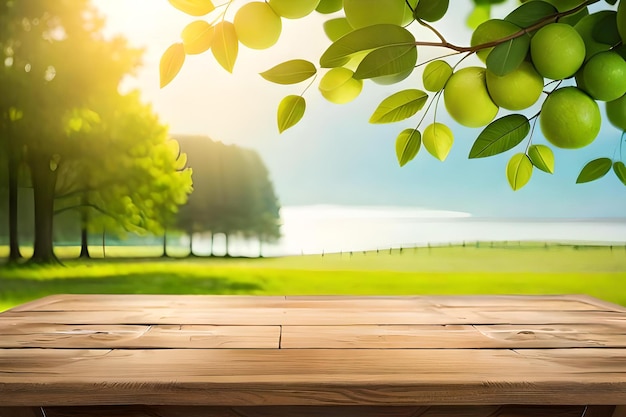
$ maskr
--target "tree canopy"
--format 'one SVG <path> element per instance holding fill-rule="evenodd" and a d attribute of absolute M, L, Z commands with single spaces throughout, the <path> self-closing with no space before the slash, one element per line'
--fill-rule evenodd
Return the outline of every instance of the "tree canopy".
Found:
<path fill-rule="evenodd" d="M 436 117 L 443 108 L 458 125 L 480 129 L 468 157 L 475 159 L 511 152 L 505 175 L 513 191 L 527 185 L 536 169 L 551 174 L 555 171 L 554 147 L 578 150 L 595 141 L 599 134 L 603 116 L 599 105 L 605 106 L 606 121 L 623 134 L 615 142 L 615 153 L 588 162 L 581 168 L 576 183 L 595 181 L 611 171 L 626 186 L 626 167 L 622 150 L 626 127 L 626 2 L 613 0 L 530 0 L 515 4 L 503 18 L 491 18 L 491 6 L 505 0 L 474 0 L 474 10 L 464 23 L 474 30 L 464 46 L 449 42 L 445 30 L 436 26 L 453 5 L 447 0 L 274 0 L 239 3 L 231 0 L 217 8 L 211 0 L 169 0 L 173 7 L 193 17 L 181 34 L 181 39 L 164 51 L 160 64 L 161 88 L 176 78 L 188 55 L 210 53 L 226 71 L 232 72 L 237 60 L 240 45 L 254 49 L 266 49 L 278 42 L 284 19 L 301 19 L 314 12 L 329 15 L 323 26 L 330 43 L 315 63 L 296 56 L 262 72 L 260 76 L 270 82 L 283 85 L 305 85 L 279 102 L 277 110 L 277 130 L 283 133 L 305 117 L 307 95 L 312 93 L 309 87 L 316 82 L 322 96 L 332 103 L 343 104 L 354 100 L 366 86 L 366 80 L 392 87 L 420 70 L 422 76 L 410 78 L 413 86 L 395 91 L 380 103 L 369 117 L 370 123 L 414 122 L 414 127 L 399 129 L 395 144 L 398 163 L 402 166 L 413 160 L 422 148 L 443 162 L 453 145 L 455 126 L 447 126 Z M 420 60 L 417 52 L 431 47 L 442 54 L 434 59 Z M 426 28 L 429 36 L 416 37 L 416 28 Z M 468 64 L 471 55 L 478 55 L 480 64 Z M 539 143 L 536 130 L 540 130 L 548 144 Z"/>
<path fill-rule="evenodd" d="M 20 258 L 17 239 L 18 189 L 25 186 L 32 188 L 35 231 L 33 261 L 49 262 L 55 259 L 53 247 L 54 214 L 72 209 L 80 210 L 84 229 L 106 225 L 108 229 L 159 232 L 167 218 L 174 214 L 191 189 L 191 171 L 179 171 L 178 153 L 172 151 L 166 127 L 162 125 L 150 107 L 144 104 L 136 93 L 120 94 L 118 88 L 123 78 L 133 72 L 140 62 L 141 51 L 129 47 L 122 37 L 107 38 L 102 34 L 103 20 L 88 0 L 36 0 L 28 1 L 0 0 L 0 138 L 0 148 L 6 156 L 0 186 L 6 186 L 9 202 L 10 259 Z"/>

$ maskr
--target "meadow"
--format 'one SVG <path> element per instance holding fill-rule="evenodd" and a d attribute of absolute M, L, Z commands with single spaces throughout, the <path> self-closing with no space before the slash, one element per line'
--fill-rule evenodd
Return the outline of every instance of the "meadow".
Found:
<path fill-rule="evenodd" d="M 626 247 L 553 245 L 526 243 L 507 244 L 398 249 L 378 251 L 252 259 L 238 258 L 191 258 L 181 257 L 159 258 L 160 248 L 107 248 L 107 257 L 84 261 L 75 259 L 77 248 L 61 248 L 59 253 L 64 265 L 52 266 L 0 266 L 0 311 L 45 295 L 63 293 L 215 294 L 253 294 L 276 295 L 315 294 L 377 294 L 381 295 L 422 294 L 565 294 L 584 293 L 626 306 Z M 0 248 L 0 255 L 4 255 L 7 248 Z"/>

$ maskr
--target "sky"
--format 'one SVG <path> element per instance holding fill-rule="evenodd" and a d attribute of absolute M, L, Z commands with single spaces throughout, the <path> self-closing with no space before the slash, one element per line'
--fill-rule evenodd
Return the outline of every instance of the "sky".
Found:
<path fill-rule="evenodd" d="M 436 120 L 449 124 L 455 135 L 455 145 L 444 163 L 430 156 L 423 147 L 416 158 L 400 169 L 395 156 L 395 137 L 405 128 L 414 127 L 422 113 L 410 120 L 386 125 L 369 125 L 368 119 L 380 101 L 394 92 L 407 88 L 421 88 L 421 69 L 416 70 L 407 80 L 393 86 L 381 86 L 367 81 L 360 96 L 350 104 L 338 105 L 324 101 L 314 85 L 305 93 L 307 112 L 299 124 L 279 135 L 276 125 L 276 109 L 281 99 L 287 94 L 301 94 L 307 85 L 283 86 L 266 82 L 258 74 L 285 60 L 300 58 L 316 63 L 329 43 L 322 30 L 322 22 L 331 17 L 315 13 L 301 20 L 283 20 L 283 30 L 280 41 L 269 50 L 255 51 L 241 46 L 233 74 L 229 74 L 217 64 L 210 53 L 188 57 L 180 73 L 170 85 L 159 90 L 159 62 L 161 54 L 173 43 L 179 42 L 182 29 L 195 19 L 173 8 L 167 0 L 92 0 L 107 19 L 106 33 L 124 35 L 132 45 L 145 48 L 143 66 L 135 76 L 125 81 L 123 89 L 139 89 L 144 100 L 151 103 L 163 122 L 169 125 L 171 134 L 195 134 L 255 149 L 259 152 L 268 167 L 282 205 L 338 204 L 355 205 L 413 206 L 431 210 L 461 211 L 479 217 L 557 217 L 561 218 L 626 217 L 626 189 L 612 173 L 597 182 L 576 185 L 574 180 L 585 163 L 598 157 L 617 157 L 621 133 L 604 121 L 600 135 L 593 144 L 579 151 L 555 150 L 556 172 L 552 176 L 535 169 L 529 185 L 516 192 L 511 191 L 505 176 L 506 163 L 514 153 L 523 152 L 526 141 L 506 154 L 479 160 L 468 160 L 467 155 L 480 130 L 463 128 L 448 117 L 441 102 Z M 471 33 L 464 22 L 472 3 L 468 0 L 455 0 L 447 16 L 435 25 L 448 41 L 467 46 Z M 418 63 L 443 54 L 446 50 L 419 48 Z M 422 27 L 414 29 L 417 39 L 436 41 L 435 36 Z M 494 17 L 502 17 L 514 2 L 510 0 L 507 4 L 494 10 Z M 534 132 L 533 143 L 546 144 L 538 125 Z M 467 65 L 477 65 L 479 61 L 471 57 Z M 530 117 L 538 107 L 526 112 Z M 249 0 L 235 0 L 235 5 Z"/>

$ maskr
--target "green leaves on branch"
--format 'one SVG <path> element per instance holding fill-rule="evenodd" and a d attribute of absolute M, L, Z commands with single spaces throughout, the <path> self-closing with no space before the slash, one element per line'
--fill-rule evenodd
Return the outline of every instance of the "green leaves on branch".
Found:
<path fill-rule="evenodd" d="M 401 167 L 405 165 L 414 158 L 418 154 L 421 144 L 421 134 L 418 130 L 409 128 L 402 131 L 398 136 L 396 140 L 396 154 L 399 164 Z"/>
<path fill-rule="evenodd" d="M 160 87 L 163 88 L 172 81 L 179 72 L 183 65 L 186 57 L 183 43 L 175 43 L 168 48 L 164 53 L 160 61 Z"/>
<path fill-rule="evenodd" d="M 516 191 L 526 185 L 532 176 L 533 164 L 527 155 L 523 153 L 514 154 L 507 164 L 506 172 L 507 178 L 510 185 L 513 190 Z"/>
<path fill-rule="evenodd" d="M 238 54 L 238 46 L 239 44 L 236 32 L 233 24 L 227 21 L 223 21 L 215 25 L 215 29 L 213 41 L 211 49 L 215 58 L 220 65 L 229 72 L 232 73 Z"/>
<path fill-rule="evenodd" d="M 530 130 L 530 123 L 526 116 L 518 114 L 514 114 L 505 116 L 490 123 L 480 134 L 473 145 L 468 157 L 472 159 L 492 156 L 509 150 L 518 145 L 528 134 Z"/>
<path fill-rule="evenodd" d="M 422 109 L 428 99 L 428 95 L 423 91 L 415 89 L 408 89 L 396 93 L 388 97 L 381 102 L 370 118 L 369 122 L 374 124 L 389 123 L 397 122 L 409 118 Z"/>
<path fill-rule="evenodd" d="M 626 186 L 626 168 L 623 162 L 619 161 L 614 163 L 610 158 L 603 157 L 593 160 L 586 164 L 581 171 L 575 183 L 584 183 L 594 181 L 603 177 L 613 168 L 614 172 L 620 181 Z"/>
<path fill-rule="evenodd" d="M 533 165 L 539 169 L 547 173 L 552 174 L 554 171 L 554 165 L 555 161 L 553 152 L 548 146 L 542 145 L 531 145 L 528 150 L 528 155 Z"/>
<path fill-rule="evenodd" d="M 405 73 L 413 70 L 417 62 L 417 49 L 415 43 L 415 37 L 407 30 L 400 26 L 388 24 L 381 24 L 366 27 L 353 31 L 335 41 L 323 54 L 320 59 L 320 65 L 324 68 L 331 68 L 340 67 L 346 64 L 355 56 L 360 53 L 367 53 L 356 69 L 354 79 L 364 79 Z"/>
<path fill-rule="evenodd" d="M 317 71 L 315 65 L 308 61 L 300 59 L 295 59 L 280 64 L 260 74 L 266 80 L 274 83 L 286 85 L 299 83 L 306 80 L 315 75 Z"/>
<path fill-rule="evenodd" d="M 543 1 L 528 1 L 518 7 L 506 16 L 504 20 L 506 20 L 522 28 L 527 28 L 559 12 L 557 10 L 551 3 Z"/>
<path fill-rule="evenodd" d="M 626 186 L 626 166 L 623 162 L 619 161 L 613 164 L 613 168 L 614 172 L 620 181 Z"/>
<path fill-rule="evenodd" d="M 280 133 L 293 126 L 301 120 L 306 110 L 306 101 L 302 96 L 290 95 L 284 98 L 279 105 L 277 115 L 278 128 Z"/>
<path fill-rule="evenodd" d="M 530 46 L 530 36 L 526 35 L 522 35 L 522 36 L 511 39 L 496 46 L 489 54 L 486 61 L 487 69 L 498 76 L 504 76 L 517 69 L 527 56 Z"/>

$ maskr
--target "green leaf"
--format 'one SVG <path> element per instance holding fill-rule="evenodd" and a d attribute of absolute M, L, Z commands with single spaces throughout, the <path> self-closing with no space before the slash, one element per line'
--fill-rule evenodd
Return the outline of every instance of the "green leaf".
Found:
<path fill-rule="evenodd" d="M 417 112 L 422 109 L 427 100 L 428 96 L 425 92 L 415 89 L 408 89 L 396 93 L 384 99 L 378 106 L 370 118 L 369 122 L 374 124 L 381 123 L 391 123 L 403 120 L 412 116 Z"/>
<path fill-rule="evenodd" d="M 522 153 L 518 153 L 513 156 L 508 163 L 506 171 L 508 181 L 512 189 L 516 191 L 526 185 L 532 176 L 533 164 L 526 154 Z"/>
<path fill-rule="evenodd" d="M 520 64 L 524 61 L 528 53 L 530 45 L 530 38 L 527 34 L 522 36 L 508 40 L 494 47 L 487 57 L 486 64 L 488 70 L 498 76 L 503 76 L 508 74 L 518 68 Z"/>
<path fill-rule="evenodd" d="M 306 110 L 306 101 L 302 96 L 290 95 L 284 98 L 280 103 L 278 109 L 277 116 L 278 128 L 280 133 L 293 126 L 301 120 Z"/>
<path fill-rule="evenodd" d="M 505 116 L 490 123 L 480 134 L 473 145 L 469 155 L 470 159 L 492 156 L 509 150 L 516 146 L 526 137 L 530 130 L 530 124 L 526 116 L 518 114 L 514 114 Z"/>
<path fill-rule="evenodd" d="M 454 137 L 452 131 L 445 125 L 441 123 L 433 123 L 425 128 L 422 139 L 424 146 L 428 152 L 440 161 L 444 161 L 447 157 L 451 149 L 454 142 Z"/>
<path fill-rule="evenodd" d="M 238 53 L 238 40 L 234 26 L 231 22 L 223 21 L 215 25 L 215 32 L 211 50 L 215 58 L 221 66 L 229 72 L 232 73 Z"/>
<path fill-rule="evenodd" d="M 614 172 L 620 181 L 626 186 L 626 166 L 623 162 L 619 161 L 613 164 L 613 168 Z"/>
<path fill-rule="evenodd" d="M 506 20 L 519 26 L 522 28 L 526 28 L 531 26 L 548 17 L 558 13 L 557 9 L 550 3 L 543 1 L 529 1 L 524 3 L 507 15 L 504 20 Z"/>
<path fill-rule="evenodd" d="M 528 155 L 533 165 L 539 169 L 545 172 L 552 174 L 554 171 L 554 155 L 552 150 L 548 146 L 542 145 L 531 145 L 528 151 Z"/>
<path fill-rule="evenodd" d="M 600 158 L 593 160 L 586 164 L 581 171 L 575 183 L 584 183 L 593 181 L 603 177 L 608 173 L 612 166 L 612 160 L 608 158 Z"/>
<path fill-rule="evenodd" d="M 317 71 L 315 66 L 311 62 L 300 59 L 295 59 L 279 64 L 268 70 L 259 74 L 263 77 L 263 78 L 271 82 L 284 85 L 295 84 L 306 80 L 315 75 Z"/>
<path fill-rule="evenodd" d="M 323 25 L 323 28 L 326 35 L 332 42 L 334 42 L 354 30 L 350 25 L 345 17 L 341 17 L 326 21 Z"/>
<path fill-rule="evenodd" d="M 396 140 L 396 153 L 398 161 L 401 167 L 413 159 L 417 154 L 421 145 L 421 133 L 415 129 L 404 129 L 398 136 Z"/>
<path fill-rule="evenodd" d="M 622 41 L 618 30 L 617 21 L 617 13 L 614 11 L 607 11 L 594 25 L 592 31 L 592 37 L 596 42 L 611 45 L 616 45 Z"/>
<path fill-rule="evenodd" d="M 320 67 L 327 68 L 339 67 L 348 62 L 351 56 L 362 51 L 369 51 L 384 47 L 397 46 L 415 46 L 415 38 L 409 31 L 400 26 L 388 24 L 379 24 L 370 26 L 355 30 L 347 34 L 336 41 L 324 52 L 320 59 Z"/>
<path fill-rule="evenodd" d="M 413 44 L 408 45 L 398 45 L 382 47 L 374 50 L 365 56 L 365 57 L 358 66 L 354 76 L 355 79 L 366 79 L 390 75 L 400 74 L 410 72 L 414 69 L 417 62 L 417 47 Z"/>
<path fill-rule="evenodd" d="M 175 43 L 168 48 L 161 57 L 160 64 L 160 88 L 162 88 L 169 84 L 176 76 L 179 72 L 183 65 L 186 57 L 184 47 L 182 43 Z"/>

